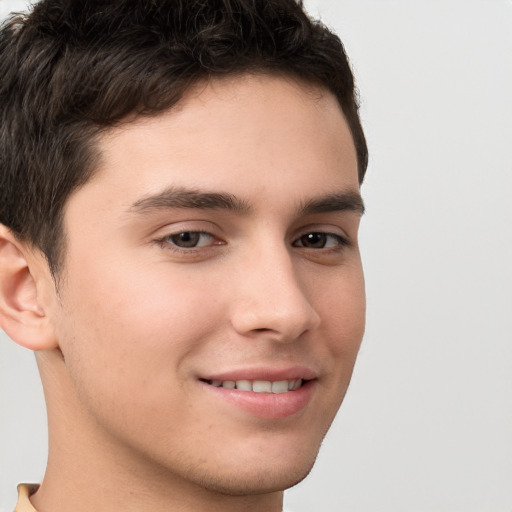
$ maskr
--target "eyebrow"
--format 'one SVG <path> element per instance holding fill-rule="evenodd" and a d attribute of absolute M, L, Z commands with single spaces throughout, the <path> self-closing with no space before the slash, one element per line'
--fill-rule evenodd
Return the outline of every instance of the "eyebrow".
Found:
<path fill-rule="evenodd" d="M 330 194 L 319 198 L 315 198 L 307 202 L 301 207 L 300 212 L 304 215 L 308 215 L 317 213 L 352 211 L 357 213 L 362 216 L 365 212 L 365 208 L 363 200 L 359 192 L 353 191 L 342 192 Z"/>
<path fill-rule="evenodd" d="M 194 209 L 221 210 L 248 215 L 252 210 L 251 206 L 244 200 L 228 193 L 200 191 L 202 190 L 177 187 L 170 187 L 157 194 L 141 198 L 131 205 L 128 211 L 142 214 L 165 209 Z M 355 191 L 343 191 L 311 199 L 300 206 L 298 211 L 302 215 L 341 211 L 352 211 L 363 215 L 365 208 L 361 195 Z"/>
<path fill-rule="evenodd" d="M 157 194 L 142 198 L 134 203 L 130 207 L 129 211 L 141 213 L 149 213 L 156 210 L 167 209 L 199 209 L 222 210 L 246 214 L 250 213 L 251 208 L 245 201 L 229 193 L 204 192 L 196 189 L 181 188 L 171 187 Z"/>

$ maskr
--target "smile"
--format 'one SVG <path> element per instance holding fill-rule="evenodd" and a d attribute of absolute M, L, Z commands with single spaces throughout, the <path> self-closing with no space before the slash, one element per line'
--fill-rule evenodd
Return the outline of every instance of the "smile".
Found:
<path fill-rule="evenodd" d="M 224 377 L 224 379 L 198 379 L 204 390 L 208 392 L 210 397 L 228 404 L 236 409 L 241 410 L 253 416 L 270 419 L 282 419 L 295 415 L 305 408 L 314 396 L 317 385 L 317 377 L 310 380 L 300 378 L 290 379 L 270 380 L 252 379 L 231 379 Z"/>
<path fill-rule="evenodd" d="M 241 391 L 246 391 L 260 393 L 272 393 L 276 394 L 285 393 L 299 389 L 303 384 L 303 379 L 296 379 L 292 380 L 281 380 L 277 381 L 259 380 L 223 380 L 203 380 L 208 384 L 215 387 L 220 387 L 228 389 L 235 389 Z"/>

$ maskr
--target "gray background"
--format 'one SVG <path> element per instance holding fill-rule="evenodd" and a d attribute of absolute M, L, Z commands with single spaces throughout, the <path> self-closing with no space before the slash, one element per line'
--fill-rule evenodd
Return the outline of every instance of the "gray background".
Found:
<path fill-rule="evenodd" d="M 372 156 L 364 191 L 368 212 L 361 229 L 367 282 L 368 308 L 367 332 L 349 393 L 308 480 L 287 493 L 287 506 L 295 512 L 512 512 L 512 11 L 511 0 L 309 0 L 308 9 L 338 31 L 350 55 L 361 92 L 363 117 Z M 0 512 L 10 512 L 14 504 L 16 482 L 41 480 L 46 456 L 46 431 L 43 398 L 32 353 L 19 348 L 0 332 Z M 25 5 L 24 1 L 0 0 L 0 16 Z"/>

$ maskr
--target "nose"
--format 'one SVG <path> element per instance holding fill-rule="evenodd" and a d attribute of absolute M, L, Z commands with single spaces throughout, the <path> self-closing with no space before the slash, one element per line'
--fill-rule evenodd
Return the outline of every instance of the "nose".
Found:
<path fill-rule="evenodd" d="M 236 281 L 232 304 L 231 322 L 235 330 L 240 334 L 247 337 L 258 337 L 270 339 L 281 342 L 291 342 L 297 339 L 306 332 L 314 330 L 320 324 L 320 317 L 308 297 L 305 284 L 300 282 L 300 275 L 294 264 L 293 257 L 284 245 L 279 251 L 274 250 L 258 251 L 249 259 L 245 259 L 241 272 L 236 272 Z"/>

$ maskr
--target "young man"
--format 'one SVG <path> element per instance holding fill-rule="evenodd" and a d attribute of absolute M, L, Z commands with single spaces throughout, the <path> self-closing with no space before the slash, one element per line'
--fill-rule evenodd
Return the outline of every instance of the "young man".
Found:
<path fill-rule="evenodd" d="M 0 323 L 5 332 L 20 345 L 35 351 L 46 396 L 50 439 L 47 471 L 40 486 L 20 486 L 19 512 L 213 511 L 280 512 L 284 491 L 309 473 L 322 440 L 346 392 L 364 329 L 365 297 L 357 234 L 363 207 L 359 189 L 366 168 L 367 150 L 359 119 L 352 74 L 339 39 L 320 24 L 312 22 L 295 0 L 102 0 L 42 0 L 26 18 L 12 18 L 3 29 L 0 44 L 0 192 Z"/>

